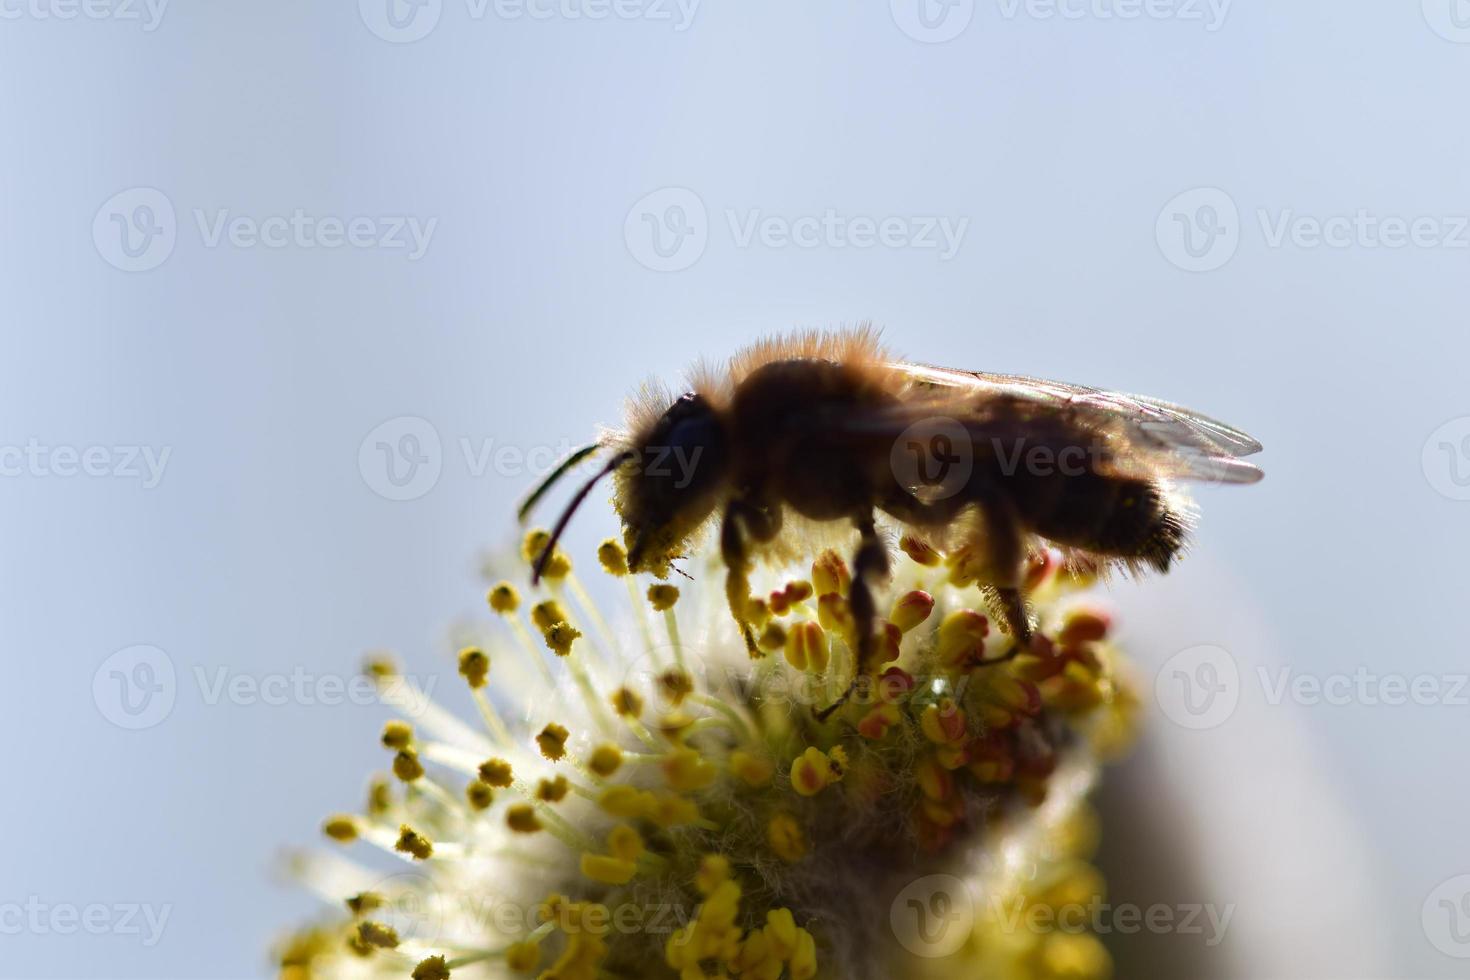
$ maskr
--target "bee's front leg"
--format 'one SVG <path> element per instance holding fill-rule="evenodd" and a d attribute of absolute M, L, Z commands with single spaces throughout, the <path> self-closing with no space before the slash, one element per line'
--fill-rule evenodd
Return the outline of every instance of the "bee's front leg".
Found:
<path fill-rule="evenodd" d="M 753 564 L 751 557 L 751 543 L 771 540 L 778 533 L 780 525 L 779 511 L 761 507 L 743 498 L 734 498 L 726 507 L 721 526 L 721 556 L 727 569 L 726 584 L 727 601 L 733 617 L 740 628 L 749 653 L 753 658 L 759 655 L 754 633 L 748 619 L 748 611 L 752 598 L 749 575 Z"/>

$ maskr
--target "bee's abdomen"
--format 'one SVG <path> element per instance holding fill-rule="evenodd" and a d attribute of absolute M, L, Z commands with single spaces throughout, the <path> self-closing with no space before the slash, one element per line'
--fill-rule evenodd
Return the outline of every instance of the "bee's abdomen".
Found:
<path fill-rule="evenodd" d="M 1165 571 L 1184 545 L 1187 526 L 1183 516 L 1173 511 L 1160 487 L 1145 481 L 1109 477 L 1090 470 L 1072 475 L 1055 474 L 1043 480 L 1031 480 L 1016 486 L 1015 505 L 1031 529 L 1056 543 L 1083 548 L 1105 555 L 1145 561 L 1160 571 Z"/>

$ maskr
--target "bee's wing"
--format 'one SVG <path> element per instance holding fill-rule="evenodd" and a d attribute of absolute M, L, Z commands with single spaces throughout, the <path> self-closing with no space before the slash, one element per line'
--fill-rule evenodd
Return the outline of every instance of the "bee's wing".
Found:
<path fill-rule="evenodd" d="M 931 389 L 939 399 L 952 404 L 955 396 L 972 393 L 1025 407 L 1028 411 L 1071 422 L 1097 433 L 1108 444 L 1108 467 L 1122 476 L 1164 476 L 1208 482 L 1251 484 L 1263 478 L 1262 470 L 1240 458 L 1261 451 L 1261 444 L 1239 429 L 1174 404 L 1157 399 L 1025 376 L 984 373 L 920 365 L 894 365 L 912 381 L 918 394 Z M 984 427 L 983 411 L 974 424 Z"/>

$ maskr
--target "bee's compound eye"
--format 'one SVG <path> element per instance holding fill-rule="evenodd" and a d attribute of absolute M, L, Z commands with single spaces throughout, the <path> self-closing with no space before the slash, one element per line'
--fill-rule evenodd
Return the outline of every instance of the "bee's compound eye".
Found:
<path fill-rule="evenodd" d="M 697 457 L 711 449 L 722 440 L 721 431 L 712 418 L 691 418 L 675 425 L 669 435 L 668 448 L 675 457 L 697 463 Z"/>
<path fill-rule="evenodd" d="M 723 465 L 725 446 L 724 432 L 717 415 L 707 399 L 693 392 L 681 396 L 662 416 L 643 449 L 644 476 L 663 485 L 665 490 L 679 491 L 707 483 Z"/>

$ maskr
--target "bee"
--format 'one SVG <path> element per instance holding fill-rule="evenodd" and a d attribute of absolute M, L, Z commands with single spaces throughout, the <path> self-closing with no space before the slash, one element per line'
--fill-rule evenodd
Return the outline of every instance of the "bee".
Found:
<path fill-rule="evenodd" d="M 877 644 L 874 590 L 890 572 L 890 552 L 878 525 L 881 519 L 959 556 L 966 578 L 982 586 L 1013 642 L 1009 657 L 1029 647 L 1032 629 L 1023 592 L 1028 556 L 1052 546 L 1077 565 L 1166 572 L 1185 548 L 1193 512 L 1177 481 L 1252 484 L 1264 474 L 1244 459 L 1262 446 L 1240 430 L 1165 401 L 1034 378 L 924 366 L 893 359 L 868 327 L 848 331 L 803 333 L 758 343 L 733 357 L 724 371 L 697 369 L 689 391 L 674 399 L 649 386 L 631 404 L 626 428 L 571 456 L 525 500 L 522 519 L 558 478 L 588 457 L 604 451 L 609 457 L 566 506 L 533 570 L 537 579 L 569 521 L 599 480 L 611 474 L 630 570 L 664 578 L 704 528 L 716 527 L 730 610 L 754 656 L 757 648 L 749 618 L 753 563 L 764 551 L 779 553 L 783 539 L 814 526 L 844 525 L 856 535 L 849 600 L 857 643 L 857 669 L 866 670 Z"/>

